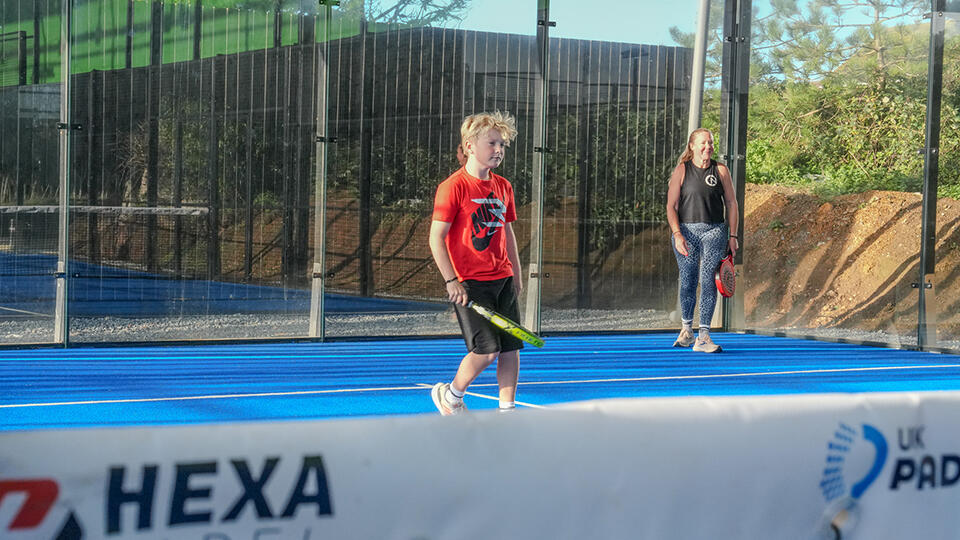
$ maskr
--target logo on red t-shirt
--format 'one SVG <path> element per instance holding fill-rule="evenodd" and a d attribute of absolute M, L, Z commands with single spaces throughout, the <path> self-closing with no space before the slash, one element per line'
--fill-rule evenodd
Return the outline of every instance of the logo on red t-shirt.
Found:
<path fill-rule="evenodd" d="M 506 205 L 491 191 L 486 198 L 471 200 L 480 205 L 471 216 L 472 226 L 472 245 L 478 251 L 483 251 L 488 248 L 494 235 L 504 226 Z"/>

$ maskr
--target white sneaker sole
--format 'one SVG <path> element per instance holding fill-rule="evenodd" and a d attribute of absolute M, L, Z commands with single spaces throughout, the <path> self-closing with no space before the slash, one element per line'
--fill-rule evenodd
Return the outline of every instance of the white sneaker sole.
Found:
<path fill-rule="evenodd" d="M 441 414 L 441 415 L 446 416 L 452 415 L 452 411 L 441 403 L 442 397 L 441 393 L 445 386 L 445 383 L 436 383 L 431 389 L 431 397 L 435 406 Z"/>

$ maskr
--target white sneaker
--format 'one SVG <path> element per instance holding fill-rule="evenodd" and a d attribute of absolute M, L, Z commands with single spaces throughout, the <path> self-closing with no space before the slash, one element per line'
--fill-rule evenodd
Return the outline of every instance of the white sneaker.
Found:
<path fill-rule="evenodd" d="M 693 346 L 693 351 L 708 353 L 714 353 L 721 352 L 722 348 L 711 340 L 710 336 L 708 335 L 702 337 L 698 337 Z"/>
<path fill-rule="evenodd" d="M 449 388 L 449 383 L 436 383 L 431 390 L 431 396 L 434 403 L 437 408 L 443 416 L 457 415 L 467 410 L 462 399 L 457 400 L 457 404 L 451 404 L 444 398 Z"/>
<path fill-rule="evenodd" d="M 694 344 L 695 339 L 692 331 L 686 329 L 682 329 L 679 334 L 673 346 L 676 347 L 688 347 Z"/>

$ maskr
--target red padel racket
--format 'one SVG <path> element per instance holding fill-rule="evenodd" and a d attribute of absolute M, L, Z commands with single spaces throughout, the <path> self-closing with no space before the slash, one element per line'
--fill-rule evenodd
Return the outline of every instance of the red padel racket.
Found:
<path fill-rule="evenodd" d="M 733 259 L 733 255 L 729 254 L 728 256 L 721 260 L 720 264 L 715 274 L 715 280 L 717 289 L 723 297 L 730 297 L 734 294 L 736 283 L 736 274 Z"/>

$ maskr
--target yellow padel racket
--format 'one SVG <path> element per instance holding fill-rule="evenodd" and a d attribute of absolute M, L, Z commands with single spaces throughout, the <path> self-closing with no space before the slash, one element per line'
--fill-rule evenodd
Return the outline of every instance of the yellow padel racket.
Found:
<path fill-rule="evenodd" d="M 479 305 L 471 301 L 466 306 L 491 322 L 492 324 L 510 334 L 538 348 L 544 346 L 544 340 L 535 334 L 526 329 L 516 322 L 488 308 Z"/>

